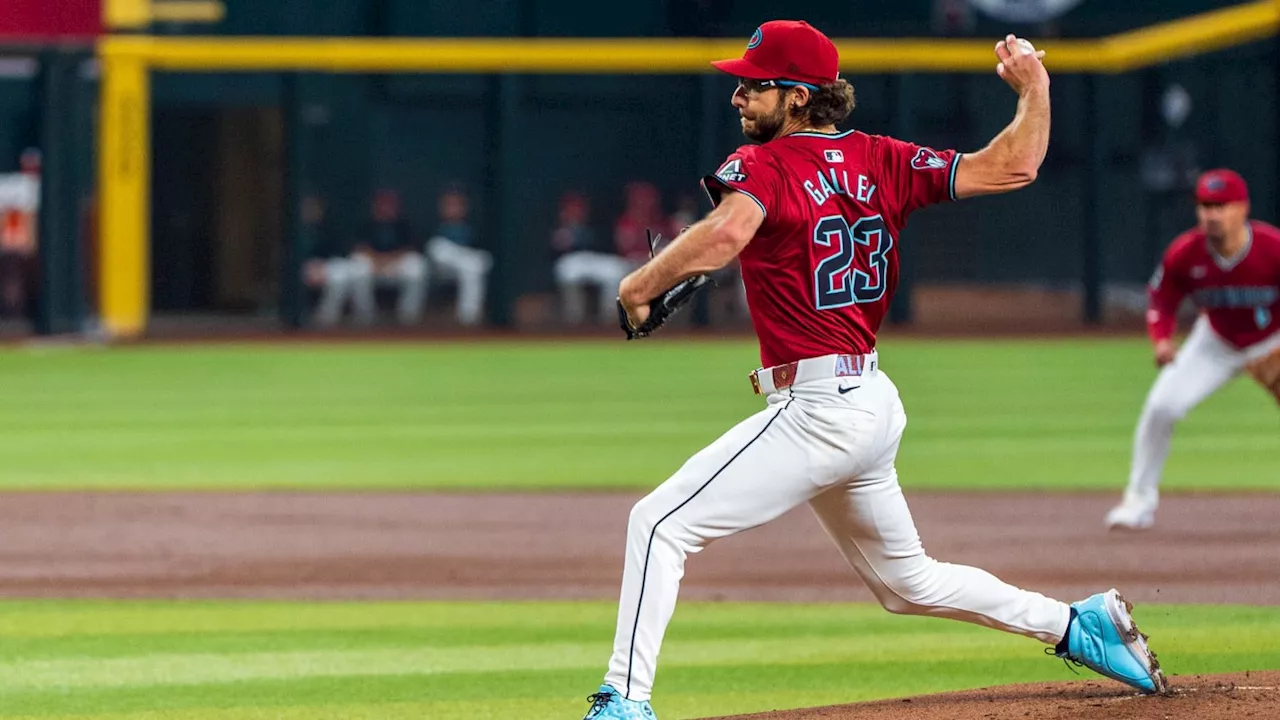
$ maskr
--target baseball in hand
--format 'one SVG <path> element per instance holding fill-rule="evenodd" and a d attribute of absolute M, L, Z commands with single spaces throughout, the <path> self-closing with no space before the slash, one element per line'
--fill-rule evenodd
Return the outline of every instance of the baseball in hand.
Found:
<path fill-rule="evenodd" d="M 997 65 L 997 74 L 1019 93 L 1033 87 L 1047 87 L 1048 77 L 1040 60 L 1046 54 L 1041 50 L 1037 50 L 1028 40 L 1009 34 L 1002 40 L 996 43 L 995 52 L 999 61 Z"/>

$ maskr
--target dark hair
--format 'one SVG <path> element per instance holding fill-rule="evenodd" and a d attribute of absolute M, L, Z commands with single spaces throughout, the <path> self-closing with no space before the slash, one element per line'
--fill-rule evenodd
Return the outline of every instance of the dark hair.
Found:
<path fill-rule="evenodd" d="M 839 124 L 847 118 L 856 106 L 854 89 L 850 83 L 843 79 L 837 79 L 835 82 L 823 85 L 815 92 L 811 92 L 810 102 L 804 108 L 810 124 L 815 127 Z"/>

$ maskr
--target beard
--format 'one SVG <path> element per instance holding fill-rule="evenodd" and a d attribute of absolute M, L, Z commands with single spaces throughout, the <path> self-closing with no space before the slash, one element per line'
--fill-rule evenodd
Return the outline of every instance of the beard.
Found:
<path fill-rule="evenodd" d="M 773 112 L 767 115 L 760 115 L 753 119 L 742 118 L 742 132 L 749 140 L 759 143 L 763 143 L 775 138 L 787 120 L 786 106 L 782 103 L 778 103 Z"/>

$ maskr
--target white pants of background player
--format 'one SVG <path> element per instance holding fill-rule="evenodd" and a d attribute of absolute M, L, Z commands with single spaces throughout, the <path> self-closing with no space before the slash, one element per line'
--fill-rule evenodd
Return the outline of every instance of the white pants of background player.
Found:
<path fill-rule="evenodd" d="M 639 265 L 620 256 L 602 253 L 581 251 L 566 254 L 555 263 L 554 276 L 563 302 L 564 320 L 570 323 L 581 323 L 585 316 L 585 288 L 590 285 L 598 286 L 599 290 L 598 308 L 600 320 L 612 320 L 617 318 L 616 305 L 617 292 L 621 281 Z"/>
<path fill-rule="evenodd" d="M 803 361 L 797 375 L 801 382 L 784 391 L 769 393 L 766 408 L 745 420 L 687 461 L 675 474 L 633 508 L 630 517 L 617 629 L 606 682 L 632 700 L 649 699 L 662 638 L 673 613 L 686 558 L 716 539 L 761 525 L 806 501 L 847 561 L 889 612 L 952 618 L 1057 643 L 1068 629 L 1069 606 L 1039 594 L 1014 588 L 981 569 L 938 562 L 926 555 L 897 479 L 894 461 L 907 419 L 896 387 L 885 374 L 872 370 L 860 377 L 834 378 L 834 355 Z"/>
<path fill-rule="evenodd" d="M 456 315 L 458 322 L 465 325 L 473 325 L 480 321 L 487 287 L 487 278 L 493 262 L 491 254 L 484 250 L 460 245 L 442 236 L 436 236 L 428 241 L 426 248 L 434 270 L 443 276 L 455 279 L 458 284 Z"/>
<path fill-rule="evenodd" d="M 420 253 L 410 252 L 404 254 L 395 261 L 385 265 L 376 271 L 373 263 L 368 257 L 360 255 L 352 256 L 349 260 L 349 269 L 351 277 L 353 310 L 357 321 L 362 324 L 372 324 L 376 315 L 375 286 L 394 286 L 400 290 L 395 313 L 400 324 L 410 325 L 420 321 L 427 288 L 427 266 L 425 258 Z"/>
<path fill-rule="evenodd" d="M 1280 347 L 1280 332 L 1244 349 L 1238 349 L 1221 338 L 1212 328 L 1207 318 L 1202 315 L 1197 319 L 1192 330 L 1173 361 L 1163 368 L 1148 395 L 1136 429 L 1130 478 L 1125 494 L 1125 503 L 1134 503 L 1149 512 L 1154 510 L 1158 500 L 1158 487 L 1162 471 L 1169 452 L 1175 424 L 1191 410 L 1240 373 L 1248 362 L 1261 357 Z"/>
<path fill-rule="evenodd" d="M 353 273 L 350 260 L 346 258 L 332 258 L 322 261 L 323 270 L 319 300 L 316 308 L 315 319 L 316 324 L 323 327 L 331 326 L 337 323 L 341 317 L 344 308 L 352 294 L 353 284 Z"/>

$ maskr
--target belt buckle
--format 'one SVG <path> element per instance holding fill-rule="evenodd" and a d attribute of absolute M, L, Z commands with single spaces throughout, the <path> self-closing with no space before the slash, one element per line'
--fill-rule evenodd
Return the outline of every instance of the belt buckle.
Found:
<path fill-rule="evenodd" d="M 748 375 L 755 394 L 760 395 L 764 394 L 759 379 L 760 373 L 769 372 L 773 387 L 773 391 L 781 391 L 794 383 L 798 363 L 793 362 L 767 368 L 760 368 Z"/>

